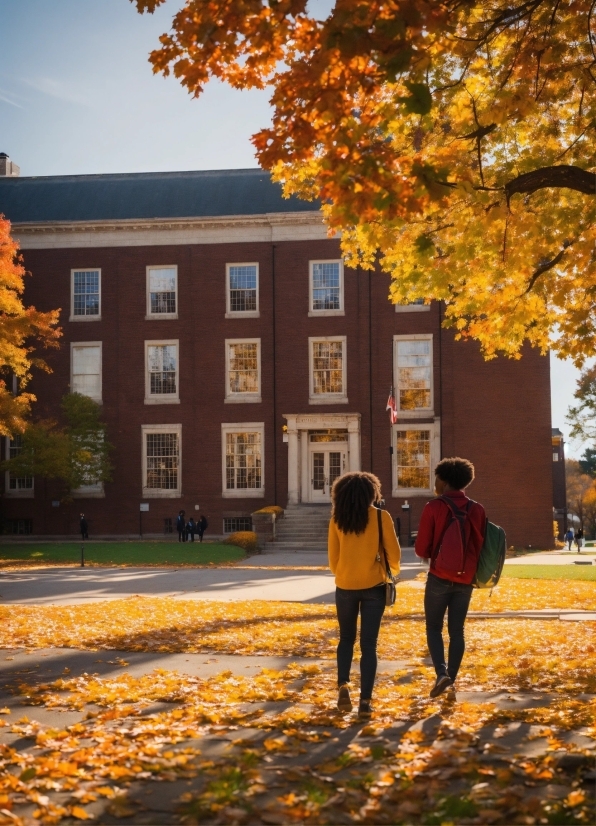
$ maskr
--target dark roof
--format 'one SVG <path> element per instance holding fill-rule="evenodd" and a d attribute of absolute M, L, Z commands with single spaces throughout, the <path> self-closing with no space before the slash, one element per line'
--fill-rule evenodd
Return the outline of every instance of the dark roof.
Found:
<path fill-rule="evenodd" d="M 314 211 L 319 208 L 318 202 L 303 201 L 295 197 L 283 199 L 280 185 L 272 182 L 268 173 L 260 169 L 233 170 L 29 177 L 0 177 L 0 212 L 14 223 L 144 219 L 168 219 Z"/>

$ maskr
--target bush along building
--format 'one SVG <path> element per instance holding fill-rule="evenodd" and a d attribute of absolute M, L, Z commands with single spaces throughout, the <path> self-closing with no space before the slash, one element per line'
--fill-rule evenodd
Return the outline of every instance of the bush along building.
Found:
<path fill-rule="evenodd" d="M 461 455 L 474 461 L 477 477 L 469 494 L 485 504 L 491 519 L 505 527 L 510 544 L 550 548 L 553 543 L 553 492 L 549 360 L 528 348 L 521 359 L 484 361 L 475 342 L 456 342 L 451 331 L 443 329 L 441 304 L 396 306 L 388 301 L 389 276 L 344 266 L 338 239 L 328 237 L 316 204 L 285 198 L 261 169 L 219 171 L 43 177 L 0 176 L 0 211 L 12 221 L 30 277 L 25 300 L 41 309 L 61 307 L 62 349 L 47 356 L 54 373 L 34 376 L 38 415 L 56 415 L 63 394 L 74 390 L 101 402 L 114 466 L 112 481 L 75 490 L 76 507 L 67 509 L 57 502 L 50 481 L 6 478 L 3 508 L 5 529 L 42 535 L 76 534 L 79 510 L 85 511 L 93 535 L 138 535 L 141 504 L 144 534 L 163 534 L 179 512 L 207 514 L 211 536 L 249 527 L 252 512 L 273 503 L 311 513 L 317 504 L 328 508 L 332 481 L 345 470 L 369 470 L 381 477 L 387 509 L 401 520 L 402 542 L 416 529 L 423 505 L 432 496 L 433 468 L 442 456 Z M 398 421 L 391 426 L 385 404 L 393 385 Z M 18 443 L 5 441 L 4 456 L 18 452 Z"/>

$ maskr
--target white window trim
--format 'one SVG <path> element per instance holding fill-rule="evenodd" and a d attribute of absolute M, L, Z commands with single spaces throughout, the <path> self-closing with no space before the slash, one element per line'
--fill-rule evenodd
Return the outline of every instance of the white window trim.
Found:
<path fill-rule="evenodd" d="M 221 423 L 221 430 L 222 458 L 222 498 L 265 498 L 265 426 L 263 422 L 252 422 L 246 423 L 240 422 L 238 423 Z M 261 489 L 236 489 L 230 490 L 226 488 L 226 434 L 232 432 L 259 432 L 261 436 Z"/>
<path fill-rule="evenodd" d="M 226 360 L 225 371 L 225 403 L 258 403 L 262 402 L 261 389 L 261 338 L 243 338 L 241 339 L 225 339 L 225 356 Z M 230 363 L 229 352 L 229 346 L 236 344 L 257 344 L 257 350 L 258 390 L 256 393 L 234 393 L 230 391 L 229 374 Z"/>
<path fill-rule="evenodd" d="M 71 301 L 70 306 L 70 314 L 69 321 L 80 322 L 88 322 L 101 321 L 102 315 L 102 270 L 98 267 L 85 267 L 81 268 L 75 268 L 71 269 L 70 286 Z M 74 315 L 74 272 L 80 273 L 83 272 L 99 272 L 99 315 Z"/>
<path fill-rule="evenodd" d="M 347 393 L 347 336 L 315 336 L 308 339 L 309 351 L 309 404 L 314 405 L 341 404 L 345 404 L 349 403 Z M 333 393 L 325 394 L 314 394 L 314 342 L 336 342 L 338 341 L 343 342 L 342 355 L 342 382 L 343 392 L 340 394 Z"/>
<path fill-rule="evenodd" d="M 146 268 L 146 320 L 165 320 L 178 319 L 178 309 L 179 305 L 178 298 L 178 269 L 177 265 L 148 265 Z M 175 283 L 175 293 L 176 313 L 151 313 L 150 286 L 150 271 L 159 269 L 174 269 L 176 274 Z"/>
<path fill-rule="evenodd" d="M 432 305 L 428 304 L 395 304 L 395 312 L 401 313 L 408 312 L 425 312 L 430 311 Z"/>
<path fill-rule="evenodd" d="M 259 266 L 258 262 L 235 262 L 226 264 L 226 309 L 225 318 L 260 318 L 260 279 Z M 251 266 L 256 267 L 256 310 L 252 311 L 231 311 L 230 306 L 230 267 Z"/>
<path fill-rule="evenodd" d="M 87 396 L 98 403 L 103 405 L 103 352 L 102 341 L 86 341 L 82 342 L 70 342 L 70 387 L 72 392 L 74 378 L 74 363 L 73 352 L 74 348 L 91 347 L 99 347 L 100 352 L 99 369 L 100 392 L 99 397 Z"/>
<path fill-rule="evenodd" d="M 434 469 L 440 460 L 440 420 L 436 417 L 433 422 L 422 423 L 412 422 L 399 423 L 392 426 L 392 498 L 407 498 L 417 496 L 432 496 L 434 492 Z M 430 444 L 430 470 L 429 474 L 430 484 L 429 488 L 398 488 L 397 483 L 397 434 L 398 430 L 427 430 L 431 431 Z"/>
<path fill-rule="evenodd" d="M 5 497 L 13 499 L 27 499 L 35 497 L 35 477 L 32 477 L 33 481 L 33 488 L 18 489 L 10 490 L 10 471 L 5 471 Z M 7 459 L 10 458 L 10 437 L 5 437 L 5 454 Z"/>
<path fill-rule="evenodd" d="M 159 339 L 157 340 L 145 340 L 144 345 L 145 386 L 145 395 L 144 404 L 149 405 L 172 404 L 180 404 L 180 400 L 179 396 L 180 390 L 180 354 L 179 339 L 173 340 Z M 148 350 L 149 346 L 172 346 L 176 346 L 176 394 L 159 394 L 151 395 L 150 390 L 151 385 L 150 380 L 150 372 L 148 368 Z"/>
<path fill-rule="evenodd" d="M 393 370 L 394 388 L 396 407 L 399 419 L 405 419 L 430 418 L 434 417 L 434 371 L 433 334 L 413 334 L 409 335 L 393 335 Z M 411 340 L 427 340 L 431 342 L 430 353 L 430 406 L 427 408 L 423 408 L 415 410 L 401 410 L 399 403 L 398 366 L 397 351 L 397 345 L 399 341 L 408 341 Z"/>
<path fill-rule="evenodd" d="M 180 498 L 182 495 L 182 424 L 160 424 L 156 425 L 141 425 L 142 451 L 142 494 L 143 498 Z M 179 453 L 178 478 L 178 488 L 174 490 L 166 489 L 146 488 L 147 470 L 147 462 L 146 435 L 152 433 L 177 433 L 178 437 Z"/>
<path fill-rule="evenodd" d="M 309 261 L 309 308 L 308 317 L 345 316 L 344 291 L 344 268 L 342 259 L 319 259 Z M 339 287 L 340 295 L 340 308 L 337 310 L 314 310 L 313 305 L 313 268 L 315 264 L 323 264 L 326 263 L 335 263 L 339 264 L 340 283 Z"/>

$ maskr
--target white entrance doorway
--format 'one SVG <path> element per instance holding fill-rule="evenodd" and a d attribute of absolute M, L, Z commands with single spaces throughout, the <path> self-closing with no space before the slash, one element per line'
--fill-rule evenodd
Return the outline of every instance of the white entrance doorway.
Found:
<path fill-rule="evenodd" d="M 347 461 L 347 444 L 336 444 L 331 447 L 316 445 L 311 445 L 310 455 L 311 461 L 311 502 L 331 502 L 331 488 L 336 478 L 340 476 L 346 471 Z"/>
<path fill-rule="evenodd" d="M 330 491 L 334 480 L 345 472 L 360 470 L 360 413 L 340 413 L 284 414 L 287 424 L 284 439 L 288 446 L 288 504 L 309 503 L 320 503 L 325 504 L 330 502 Z"/>
<path fill-rule="evenodd" d="M 342 475 L 348 468 L 348 443 L 346 431 L 337 429 L 327 429 L 325 430 L 316 430 L 308 432 L 309 450 L 310 492 L 309 501 L 324 503 L 331 501 L 331 488 L 335 479 Z"/>

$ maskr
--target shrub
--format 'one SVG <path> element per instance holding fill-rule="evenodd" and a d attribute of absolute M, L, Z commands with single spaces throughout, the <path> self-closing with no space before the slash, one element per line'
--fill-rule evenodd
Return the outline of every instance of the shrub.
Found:
<path fill-rule="evenodd" d="M 257 534 L 252 531 L 238 531 L 231 534 L 226 540 L 227 544 L 235 545 L 244 549 L 248 553 L 253 553 L 258 550 L 257 543 Z"/>
<path fill-rule="evenodd" d="M 270 506 L 266 506 L 254 512 L 256 513 L 265 514 L 274 513 L 277 517 L 281 517 L 284 513 L 284 509 L 277 505 L 272 505 Z"/>

